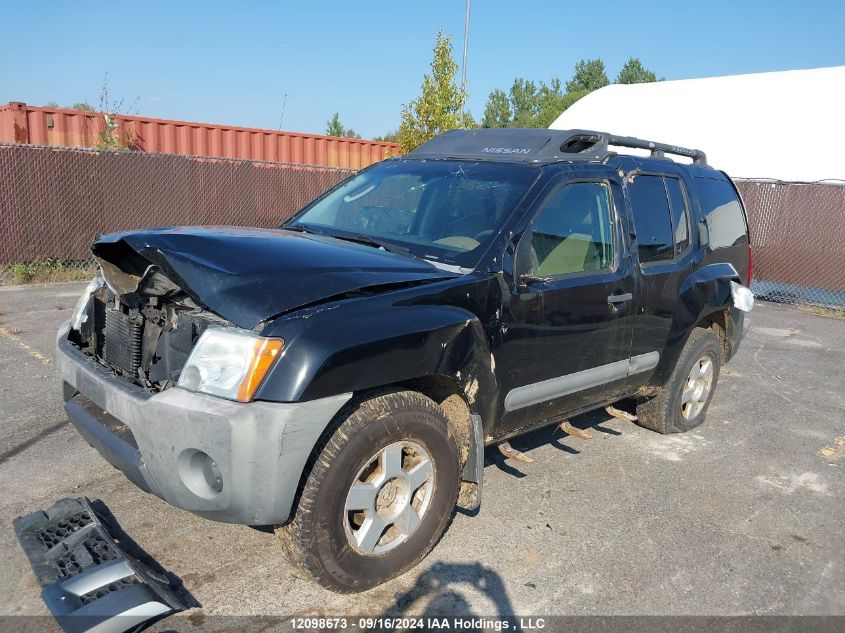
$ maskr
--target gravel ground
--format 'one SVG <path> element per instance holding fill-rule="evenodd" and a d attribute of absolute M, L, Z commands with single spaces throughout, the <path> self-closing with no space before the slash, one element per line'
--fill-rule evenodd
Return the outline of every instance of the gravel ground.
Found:
<path fill-rule="evenodd" d="M 219 524 L 193 516 L 136 489 L 79 437 L 65 418 L 52 363 L 55 329 L 67 317 L 83 284 L 71 283 L 22 287 L 0 286 L 0 461 L 0 615 L 45 613 L 38 586 L 10 526 L 16 516 L 49 506 L 60 497 L 84 495 L 104 500 L 129 535 L 164 567 L 179 576 L 202 607 L 188 613 L 194 622 L 212 614 L 345 614 L 456 613 L 488 616 L 498 614 L 845 614 L 845 388 L 845 321 L 766 303 L 755 308 L 752 328 L 737 357 L 724 369 L 705 425 L 685 435 L 661 436 L 598 412 L 574 419 L 576 426 L 592 427 L 593 441 L 582 440 L 546 428 L 511 442 L 534 458 L 533 464 L 508 464 L 488 449 L 483 507 L 476 516 L 458 513 L 445 537 L 420 566 L 388 584 L 357 596 L 337 596 L 296 575 L 283 558 L 274 534 L 247 527 Z"/>

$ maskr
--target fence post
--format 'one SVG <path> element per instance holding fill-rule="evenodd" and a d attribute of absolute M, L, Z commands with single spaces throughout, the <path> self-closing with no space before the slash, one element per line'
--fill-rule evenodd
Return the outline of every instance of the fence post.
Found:
<path fill-rule="evenodd" d="M 27 118 L 27 107 L 26 103 L 20 102 L 10 102 L 9 107 L 12 113 L 12 122 L 14 142 L 26 144 L 29 143 L 29 134 Z"/>

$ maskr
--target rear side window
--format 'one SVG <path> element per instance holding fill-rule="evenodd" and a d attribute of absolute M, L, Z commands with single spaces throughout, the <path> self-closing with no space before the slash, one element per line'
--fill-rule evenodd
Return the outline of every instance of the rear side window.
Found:
<path fill-rule="evenodd" d="M 687 204 L 687 200 L 682 183 L 679 179 L 671 177 L 664 177 L 664 181 L 670 204 L 676 254 L 682 253 L 689 245 L 689 213 Z"/>
<path fill-rule="evenodd" d="M 726 180 L 701 177 L 696 177 L 696 182 L 699 192 L 703 209 L 707 222 L 710 244 L 710 248 L 714 249 L 739 245 L 745 245 L 749 243 L 745 219 L 740 202 L 732 185 Z"/>
<path fill-rule="evenodd" d="M 627 187 L 633 209 L 635 229 L 639 246 L 638 249 L 639 261 L 643 263 L 674 259 L 674 241 L 669 204 L 662 177 L 649 175 L 636 175 Z"/>
<path fill-rule="evenodd" d="M 639 245 L 638 254 L 640 263 L 671 260 L 687 249 L 689 245 L 690 225 L 688 200 L 683 183 L 678 177 L 640 174 L 635 176 L 633 180 L 628 186 L 628 190 L 633 209 L 635 228 Z"/>

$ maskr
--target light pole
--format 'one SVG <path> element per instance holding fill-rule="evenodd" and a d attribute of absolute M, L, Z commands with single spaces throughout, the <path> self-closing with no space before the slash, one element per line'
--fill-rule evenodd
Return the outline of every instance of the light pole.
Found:
<path fill-rule="evenodd" d="M 463 48 L 462 75 L 461 89 L 463 101 L 462 102 L 462 113 L 465 118 L 466 112 L 466 94 L 467 72 L 467 62 L 468 42 L 469 32 L 470 10 L 470 0 L 466 0 L 465 28 Z"/>

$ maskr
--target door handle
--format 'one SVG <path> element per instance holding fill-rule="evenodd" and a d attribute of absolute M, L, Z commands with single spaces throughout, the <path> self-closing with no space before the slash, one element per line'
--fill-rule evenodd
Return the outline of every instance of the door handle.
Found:
<path fill-rule="evenodd" d="M 608 296 L 607 301 L 610 305 L 627 302 L 633 298 L 632 293 L 625 293 L 623 294 L 615 294 Z"/>

